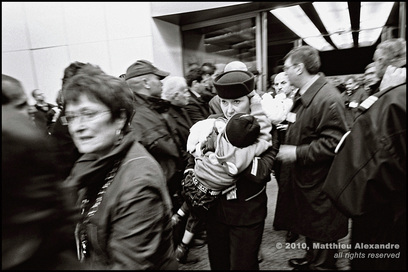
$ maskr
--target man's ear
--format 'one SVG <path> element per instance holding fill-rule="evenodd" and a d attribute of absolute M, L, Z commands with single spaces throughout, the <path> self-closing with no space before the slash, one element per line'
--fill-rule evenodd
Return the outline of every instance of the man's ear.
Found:
<path fill-rule="evenodd" d="M 150 83 L 148 79 L 149 78 L 142 78 L 143 85 L 145 89 L 150 89 Z"/>

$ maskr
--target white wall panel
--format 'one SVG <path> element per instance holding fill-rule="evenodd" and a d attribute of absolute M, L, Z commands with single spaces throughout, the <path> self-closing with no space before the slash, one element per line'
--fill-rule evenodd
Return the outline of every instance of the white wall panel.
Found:
<path fill-rule="evenodd" d="M 103 41 L 101 42 L 81 44 L 69 45 L 69 53 L 71 62 L 78 61 L 85 63 L 90 63 L 98 66 L 106 73 L 110 74 L 111 68 L 109 58 L 109 54 L 107 41 Z"/>
<path fill-rule="evenodd" d="M 63 46 L 59 47 L 44 49 L 34 50 L 32 51 L 34 63 L 38 84 L 38 88 L 42 90 L 46 96 L 46 100 L 54 104 L 59 90 L 60 90 L 62 85 L 63 71 L 70 63 L 68 56 L 68 52 L 67 47 Z"/>
<path fill-rule="evenodd" d="M 156 65 L 169 72 L 173 76 L 183 76 L 182 63 L 182 41 L 180 31 L 180 26 L 159 20 L 153 20 L 154 22 L 152 29 L 153 37 L 153 44 L 154 58 L 156 61 Z"/>
<path fill-rule="evenodd" d="M 154 62 L 153 55 L 152 41 L 151 37 L 143 37 L 141 38 L 135 38 L 120 40 L 115 40 L 109 41 L 109 48 L 111 58 L 112 66 L 112 75 L 117 76 L 126 72 L 126 69 L 133 63 L 140 59 L 145 59 Z"/>
<path fill-rule="evenodd" d="M 30 51 L 26 50 L 24 51 L 6 52 L 2 52 L 2 74 L 5 74 L 15 78 L 21 82 L 27 94 L 29 101 L 29 103 L 33 104 L 34 100 L 31 95 L 31 91 L 37 87 L 35 76 L 35 71 L 30 53 Z"/>
<path fill-rule="evenodd" d="M 64 27 L 64 22 L 62 6 L 62 2 L 24 2 L 25 12 L 27 20 L 27 24 L 29 31 L 29 38 L 31 42 L 31 48 L 40 48 L 66 45 L 66 35 Z"/>
<path fill-rule="evenodd" d="M 2 52 L 6 51 L 10 51 L 26 49 L 30 49 L 30 44 L 27 36 L 28 30 L 26 27 L 26 19 L 24 13 L 24 8 L 22 3 L 14 2 L 2 2 Z"/>
<path fill-rule="evenodd" d="M 69 44 L 85 43 L 90 42 L 103 41 L 107 40 L 106 22 L 104 2 L 71 2 L 63 4 L 67 39 Z"/>
<path fill-rule="evenodd" d="M 111 40 L 127 38 L 134 37 L 138 37 L 147 36 L 151 35 L 150 18 L 150 2 L 113 2 L 106 2 L 106 20 L 109 38 Z"/>

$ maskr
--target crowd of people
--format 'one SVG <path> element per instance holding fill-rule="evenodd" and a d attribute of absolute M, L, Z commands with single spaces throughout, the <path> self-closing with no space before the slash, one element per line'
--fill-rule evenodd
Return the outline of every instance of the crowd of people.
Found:
<path fill-rule="evenodd" d="M 37 88 L 31 92 L 37 104 L 28 106 L 26 91 L 18 79 L 2 74 L 2 269 L 55 269 L 90 270 L 98 269 L 177 270 L 180 264 L 197 261 L 197 257 L 190 254 L 190 247 L 207 245 L 209 262 L 211 270 L 258 270 L 262 258 L 261 245 L 265 227 L 286 231 L 286 243 L 294 243 L 301 236 L 305 237 L 305 257 L 287 260 L 294 270 L 336 270 L 338 248 L 326 245 L 335 244 L 349 233 L 349 219 L 352 219 L 351 236 L 352 253 L 379 254 L 370 247 L 357 248 L 357 244 L 378 245 L 399 245 L 383 253 L 394 254 L 396 258 L 351 258 L 351 270 L 406 270 L 406 44 L 403 38 L 385 40 L 377 46 L 372 63 L 367 65 L 363 82 L 354 76 L 347 76 L 342 86 L 331 83 L 320 70 L 321 62 L 318 50 L 306 45 L 293 48 L 283 59 L 284 64 L 279 72 L 271 77 L 271 88 L 261 91 L 256 83 L 259 72 L 239 61 L 230 62 L 219 72 L 216 65 L 208 62 L 188 70 L 184 77 L 174 76 L 146 60 L 137 60 L 119 76 L 108 75 L 96 64 L 77 62 L 70 63 L 63 72 L 62 84 L 55 104 L 46 102 L 43 92 Z M 273 176 L 279 185 L 273 226 L 265 226 L 268 198 L 266 189 Z"/>

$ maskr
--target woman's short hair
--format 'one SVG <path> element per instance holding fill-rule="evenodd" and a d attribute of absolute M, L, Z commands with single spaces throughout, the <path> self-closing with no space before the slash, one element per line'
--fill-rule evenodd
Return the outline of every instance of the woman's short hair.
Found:
<path fill-rule="evenodd" d="M 128 129 L 129 124 L 134 114 L 133 94 L 127 85 L 125 81 L 117 77 L 105 74 L 93 74 L 91 68 L 87 73 L 82 72 L 69 79 L 64 87 L 64 99 L 66 104 L 78 101 L 78 97 L 83 94 L 87 96 L 90 99 L 94 99 L 102 103 L 108 107 L 112 115 L 112 120 L 115 120 L 121 117 L 122 112 L 125 112 L 127 121 L 124 129 Z"/>
<path fill-rule="evenodd" d="M 303 63 L 307 72 L 312 75 L 314 75 L 318 73 L 320 69 L 321 65 L 321 62 L 318 50 L 310 46 L 306 45 L 298 47 L 297 47 L 291 50 L 284 58 L 284 60 L 290 58 L 293 65 L 294 64 Z"/>

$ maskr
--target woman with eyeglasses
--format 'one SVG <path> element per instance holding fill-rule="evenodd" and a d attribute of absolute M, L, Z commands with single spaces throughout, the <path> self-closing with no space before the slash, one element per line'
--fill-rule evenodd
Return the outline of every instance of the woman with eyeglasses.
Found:
<path fill-rule="evenodd" d="M 130 121 L 134 113 L 132 94 L 124 81 L 118 78 L 104 74 L 93 75 L 79 74 L 70 79 L 64 87 L 64 96 L 66 107 L 64 118 L 75 145 L 83 155 L 79 158 L 66 181 L 66 186 L 74 186 L 78 193 L 76 201 L 82 217 L 76 226 L 75 235 L 79 260 L 90 265 L 91 269 L 128 269 L 137 270 L 152 269 L 157 270 L 168 269 L 172 270 L 178 267 L 174 252 L 171 224 L 171 201 L 167 189 L 164 175 L 158 163 L 135 138 L 129 126 Z"/>

